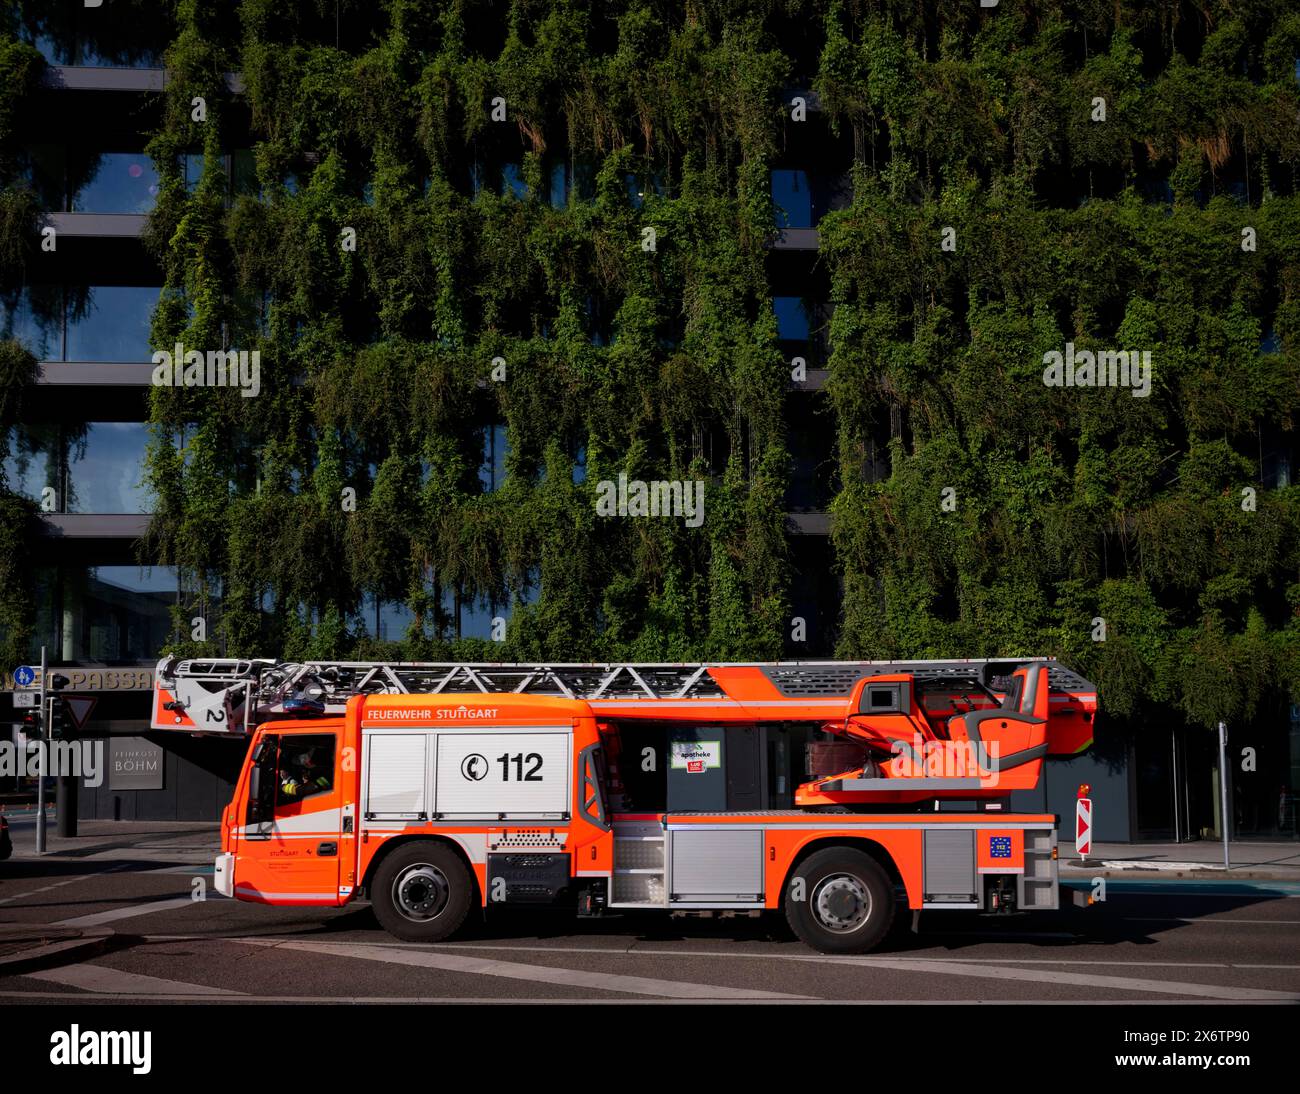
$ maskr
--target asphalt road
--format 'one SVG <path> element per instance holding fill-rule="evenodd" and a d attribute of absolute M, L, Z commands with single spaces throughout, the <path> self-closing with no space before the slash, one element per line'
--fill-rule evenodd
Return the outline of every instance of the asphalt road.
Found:
<path fill-rule="evenodd" d="M 1232 894 L 1193 880 L 1156 886 L 1112 881 L 1104 904 L 1010 918 L 925 912 L 917 935 L 902 926 L 883 951 L 859 958 L 816 955 L 788 934 L 780 917 L 712 919 L 636 914 L 583 922 L 559 913 L 510 910 L 470 924 L 463 938 L 436 946 L 403 945 L 382 932 L 367 906 L 328 911 L 264 907 L 212 896 L 206 841 L 180 838 L 98 850 L 88 855 L 0 863 L 0 923 L 34 923 L 113 928 L 110 946 L 98 955 L 24 975 L 0 976 L 0 1006 L 57 1002 L 418 1002 L 527 1001 L 816 1003 L 820 1002 L 1027 1001 L 1045 1003 L 1293 1003 L 1300 1000 L 1300 899 L 1271 882 L 1248 883 Z"/>

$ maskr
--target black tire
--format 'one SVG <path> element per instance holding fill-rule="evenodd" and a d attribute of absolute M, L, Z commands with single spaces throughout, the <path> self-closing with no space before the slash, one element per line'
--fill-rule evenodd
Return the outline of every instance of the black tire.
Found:
<path fill-rule="evenodd" d="M 476 890 L 473 878 L 460 856 L 445 844 L 434 841 L 419 841 L 402 846 L 384 858 L 376 872 L 369 890 L 374 913 L 385 930 L 405 942 L 437 942 L 449 937 L 464 923 Z"/>
<path fill-rule="evenodd" d="M 894 921 L 896 906 L 893 883 L 881 866 L 865 852 L 843 847 L 831 847 L 814 853 L 796 867 L 785 887 L 784 906 L 787 921 L 797 936 L 809 946 L 823 953 L 865 953 L 876 947 L 887 935 Z"/>

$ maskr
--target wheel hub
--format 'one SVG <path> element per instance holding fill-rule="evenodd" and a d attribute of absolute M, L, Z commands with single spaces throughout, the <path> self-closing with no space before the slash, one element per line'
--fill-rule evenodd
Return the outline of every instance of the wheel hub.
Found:
<path fill-rule="evenodd" d="M 429 864 L 416 864 L 403 871 L 394 882 L 394 904 L 405 918 L 419 922 L 435 918 L 447 903 L 449 892 L 449 887 L 446 877 L 435 867 Z"/>
<path fill-rule="evenodd" d="M 864 883 L 856 877 L 844 873 L 825 878 L 817 887 L 812 904 L 815 915 L 820 924 L 828 929 L 839 932 L 850 932 L 862 926 L 870 916 L 872 904 L 870 895 Z"/>

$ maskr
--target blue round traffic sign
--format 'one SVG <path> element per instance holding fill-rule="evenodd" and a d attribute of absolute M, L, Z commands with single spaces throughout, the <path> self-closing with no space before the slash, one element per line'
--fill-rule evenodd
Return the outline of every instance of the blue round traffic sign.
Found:
<path fill-rule="evenodd" d="M 35 672 L 32 667 L 24 665 L 15 669 L 13 673 L 15 684 L 20 687 L 27 687 L 31 686 L 35 679 Z"/>

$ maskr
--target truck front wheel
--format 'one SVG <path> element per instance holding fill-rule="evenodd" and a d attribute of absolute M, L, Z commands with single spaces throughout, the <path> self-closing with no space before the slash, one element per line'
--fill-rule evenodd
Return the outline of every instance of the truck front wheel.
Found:
<path fill-rule="evenodd" d="M 472 877 L 460 857 L 446 845 L 432 841 L 422 841 L 400 847 L 385 858 L 377 870 L 371 889 L 371 900 L 376 917 L 385 930 L 401 940 L 415 942 L 436 942 L 448 938 L 460 927 L 467 915 L 474 892 Z"/>
<path fill-rule="evenodd" d="M 814 853 L 797 866 L 786 886 L 784 905 L 787 921 L 798 937 L 812 948 L 825 953 L 862 953 L 871 950 L 885 937 L 893 922 L 895 911 L 894 888 L 887 874 L 873 858 L 864 852 L 842 847 L 832 847 Z"/>

